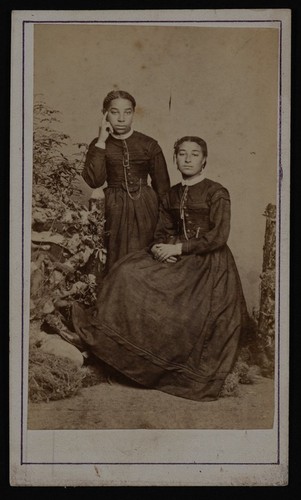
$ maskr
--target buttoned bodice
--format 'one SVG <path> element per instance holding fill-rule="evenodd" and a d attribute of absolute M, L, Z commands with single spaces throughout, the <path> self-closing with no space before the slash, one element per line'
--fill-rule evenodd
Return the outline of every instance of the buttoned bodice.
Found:
<path fill-rule="evenodd" d="M 228 191 L 220 184 L 206 178 L 196 184 L 191 186 L 184 186 L 180 184 L 173 186 L 163 199 L 162 202 L 159 221 L 156 229 L 154 242 L 174 242 L 179 241 L 183 242 L 183 253 L 195 252 L 200 253 L 212 250 L 225 244 L 229 235 L 230 225 L 230 199 Z"/>
<path fill-rule="evenodd" d="M 210 219 L 210 209 L 213 199 L 215 199 L 218 193 L 224 197 L 229 198 L 228 191 L 219 184 L 208 179 L 205 179 L 199 183 L 192 186 L 183 186 L 179 184 L 174 187 L 170 191 L 167 209 L 172 217 L 174 224 L 177 229 L 178 236 L 185 239 L 197 238 L 214 228 L 214 221 Z"/>
<path fill-rule="evenodd" d="M 151 179 L 151 184 L 154 190 L 160 196 L 168 191 L 170 186 L 169 177 L 165 160 L 161 149 L 156 140 L 141 133 L 134 131 L 131 136 L 123 140 L 110 136 L 106 139 L 106 149 L 94 146 L 97 142 L 97 138 L 93 140 L 89 147 L 85 162 L 85 166 L 82 174 L 85 181 L 93 188 L 100 187 L 106 182 L 109 188 L 122 188 L 131 191 L 136 191 L 140 185 L 147 185 L 148 174 Z M 126 189 L 126 182 L 128 186 Z"/>

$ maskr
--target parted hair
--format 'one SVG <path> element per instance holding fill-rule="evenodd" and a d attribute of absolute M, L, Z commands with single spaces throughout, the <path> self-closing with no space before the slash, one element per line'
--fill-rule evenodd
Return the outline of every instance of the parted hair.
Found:
<path fill-rule="evenodd" d="M 119 98 L 121 98 L 129 100 L 132 104 L 134 111 L 136 106 L 136 102 L 133 96 L 127 92 L 122 90 L 112 90 L 114 91 L 109 92 L 105 98 L 103 102 L 103 111 L 107 111 L 112 100 Z"/>
<path fill-rule="evenodd" d="M 207 159 L 208 154 L 208 150 L 207 145 L 205 141 L 199 137 L 195 136 L 186 136 L 177 140 L 174 145 L 174 155 L 177 155 L 181 144 L 185 142 L 194 142 L 198 144 L 201 148 L 203 154 Z"/>

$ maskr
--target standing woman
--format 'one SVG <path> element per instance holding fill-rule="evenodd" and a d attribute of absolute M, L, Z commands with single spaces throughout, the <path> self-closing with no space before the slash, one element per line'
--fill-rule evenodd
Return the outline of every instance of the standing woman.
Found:
<path fill-rule="evenodd" d="M 75 303 L 73 309 L 73 323 L 78 337 L 83 341 L 85 349 L 89 349 L 98 357 L 140 384 L 178 396 L 199 401 L 213 400 L 218 398 L 226 378 L 232 369 L 237 358 L 241 335 L 247 320 L 247 311 L 240 280 L 233 256 L 227 244 L 230 228 L 230 198 L 228 190 L 218 183 L 206 177 L 207 145 L 201 138 L 186 136 L 175 143 L 175 158 L 183 178 L 182 182 L 172 187 L 163 199 L 154 241 L 149 248 L 126 256 L 115 265 L 105 280 L 94 311 L 85 311 Z"/>
<path fill-rule="evenodd" d="M 132 125 L 136 104 L 134 97 L 125 91 L 111 91 L 105 98 L 103 104 L 103 116 L 98 138 L 94 139 L 89 147 L 82 176 L 90 187 L 97 188 L 108 182 L 105 191 L 105 236 L 107 251 L 106 271 L 108 271 L 116 261 L 128 253 L 148 246 L 152 240 L 158 217 L 158 209 L 159 199 L 171 188 L 166 163 L 161 148 L 154 139 L 132 129 Z M 151 179 L 151 187 L 147 185 L 148 175 Z"/>

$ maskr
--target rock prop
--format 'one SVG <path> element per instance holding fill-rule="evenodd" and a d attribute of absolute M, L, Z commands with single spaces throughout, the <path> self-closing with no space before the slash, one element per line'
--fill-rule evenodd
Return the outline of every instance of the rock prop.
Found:
<path fill-rule="evenodd" d="M 62 339 L 59 335 L 55 334 L 51 335 L 47 334 L 40 346 L 40 350 L 48 354 L 52 354 L 58 357 L 69 359 L 74 365 L 78 367 L 82 367 L 85 359 L 81 351 L 73 345 Z"/>
<path fill-rule="evenodd" d="M 75 396 L 81 388 L 109 381 L 110 373 L 102 364 L 97 363 L 94 358 L 89 359 L 73 345 L 63 340 L 59 335 L 47 333 L 41 329 L 40 322 L 32 322 L 30 331 L 29 362 L 28 397 L 31 402 L 37 402 L 55 400 Z"/>

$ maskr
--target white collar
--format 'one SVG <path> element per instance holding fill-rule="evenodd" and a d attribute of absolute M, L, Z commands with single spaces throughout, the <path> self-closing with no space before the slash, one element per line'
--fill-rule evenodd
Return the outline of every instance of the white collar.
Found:
<path fill-rule="evenodd" d="M 126 133 L 121 135 L 117 135 L 111 132 L 110 134 L 116 139 L 123 140 L 127 139 L 128 138 L 133 134 L 134 130 L 131 128 L 129 132 Z"/>
<path fill-rule="evenodd" d="M 184 180 L 183 178 L 182 183 L 182 185 L 185 186 L 191 186 L 196 184 L 200 182 L 206 178 L 206 176 L 204 170 L 202 170 L 202 172 L 197 176 L 193 178 L 188 178 Z"/>

